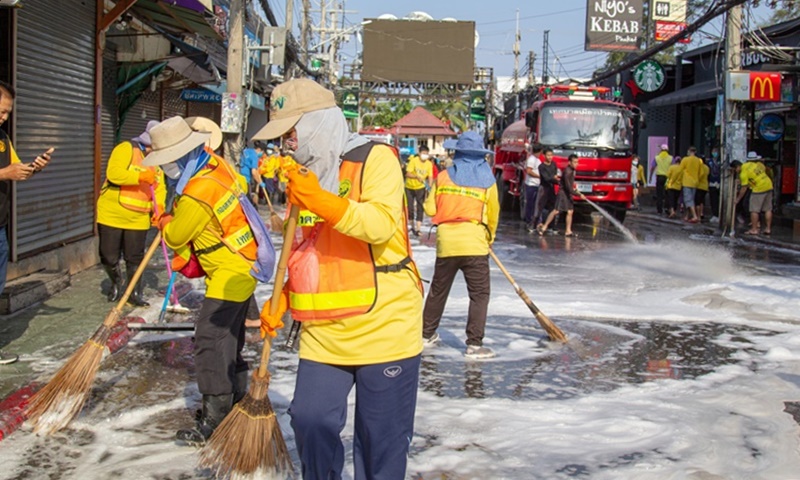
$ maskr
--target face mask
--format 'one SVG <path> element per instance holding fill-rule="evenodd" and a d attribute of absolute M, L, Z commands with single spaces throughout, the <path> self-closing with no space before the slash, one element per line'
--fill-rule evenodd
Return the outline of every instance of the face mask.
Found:
<path fill-rule="evenodd" d="M 634 161 L 631 163 L 635 166 L 637 166 L 639 162 L 638 161 Z"/>
<path fill-rule="evenodd" d="M 719 156 L 718 152 L 712 152 L 712 156 L 713 158 L 717 158 Z"/>
<path fill-rule="evenodd" d="M 430 158 L 428 154 L 421 154 L 420 157 L 422 160 L 426 160 Z"/>

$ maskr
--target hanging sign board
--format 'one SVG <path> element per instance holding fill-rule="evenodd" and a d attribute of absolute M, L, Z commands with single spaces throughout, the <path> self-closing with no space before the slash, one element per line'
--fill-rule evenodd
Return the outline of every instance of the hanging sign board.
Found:
<path fill-rule="evenodd" d="M 587 0 L 587 12 L 585 28 L 585 51 L 639 51 L 643 32 L 642 24 L 642 0 Z"/>

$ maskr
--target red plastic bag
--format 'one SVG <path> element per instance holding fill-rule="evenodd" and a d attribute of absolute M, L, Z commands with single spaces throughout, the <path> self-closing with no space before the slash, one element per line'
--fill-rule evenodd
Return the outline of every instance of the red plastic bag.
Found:
<path fill-rule="evenodd" d="M 194 249 L 193 245 L 190 244 L 191 252 L 190 257 L 186 265 L 177 271 L 187 278 L 197 278 L 206 276 L 206 273 L 201 265 L 197 256 Z"/>
<path fill-rule="evenodd" d="M 287 267 L 289 272 L 289 279 L 291 283 L 291 291 L 298 293 L 317 293 L 319 288 L 319 253 L 316 248 L 316 244 L 321 224 L 318 224 L 313 228 L 311 233 L 290 256 Z"/>

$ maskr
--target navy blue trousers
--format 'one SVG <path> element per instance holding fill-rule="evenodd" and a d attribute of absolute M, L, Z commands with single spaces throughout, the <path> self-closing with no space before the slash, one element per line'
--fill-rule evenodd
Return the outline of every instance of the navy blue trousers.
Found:
<path fill-rule="evenodd" d="M 336 366 L 300 359 L 294 395 L 289 411 L 304 480 L 340 480 L 344 462 L 344 446 L 340 435 L 346 424 L 348 395 L 354 384 L 356 388 L 354 447 L 353 451 L 355 480 L 401 480 L 405 478 L 408 452 L 412 436 L 419 375 L 420 355 L 410 358 L 385 363 L 361 366 Z"/>

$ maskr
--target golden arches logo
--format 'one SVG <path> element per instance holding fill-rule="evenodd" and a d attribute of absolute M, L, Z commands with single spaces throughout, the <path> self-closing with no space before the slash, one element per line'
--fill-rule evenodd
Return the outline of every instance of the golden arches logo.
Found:
<path fill-rule="evenodd" d="M 764 99 L 766 100 L 773 99 L 775 94 L 773 83 L 769 77 L 761 77 L 751 78 L 751 84 L 750 99 Z M 757 90 L 760 86 L 760 95 L 756 95 Z M 766 96 L 764 95 L 768 88 L 769 94 Z"/>

